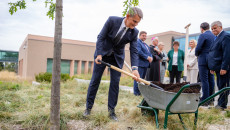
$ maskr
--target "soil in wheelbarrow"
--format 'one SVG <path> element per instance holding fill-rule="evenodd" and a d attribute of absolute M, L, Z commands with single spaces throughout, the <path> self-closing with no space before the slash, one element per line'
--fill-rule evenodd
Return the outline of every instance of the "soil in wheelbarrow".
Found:
<path fill-rule="evenodd" d="M 152 82 L 152 83 L 162 88 L 166 91 L 173 92 L 177 93 L 181 88 L 187 84 L 190 84 L 187 82 L 172 84 L 162 84 L 161 82 L 153 81 Z M 198 86 L 194 86 L 184 89 L 185 90 L 181 93 L 199 93 L 201 88 L 200 85 L 196 85 Z"/>

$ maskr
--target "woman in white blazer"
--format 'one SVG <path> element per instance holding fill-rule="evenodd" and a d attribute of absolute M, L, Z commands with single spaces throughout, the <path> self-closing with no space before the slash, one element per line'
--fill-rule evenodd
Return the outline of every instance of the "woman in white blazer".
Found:
<path fill-rule="evenodd" d="M 198 69 L 198 64 L 197 57 L 195 55 L 195 48 L 197 44 L 197 41 L 193 39 L 191 41 L 190 39 L 189 46 L 192 48 L 188 50 L 187 61 L 187 81 L 191 83 L 197 83 Z"/>

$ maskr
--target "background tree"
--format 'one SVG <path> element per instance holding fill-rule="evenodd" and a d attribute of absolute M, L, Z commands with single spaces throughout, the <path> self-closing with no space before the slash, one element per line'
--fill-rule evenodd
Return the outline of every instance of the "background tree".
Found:
<path fill-rule="evenodd" d="M 45 0 L 45 4 L 46 8 L 49 4 L 49 11 L 47 12 L 47 16 L 53 20 L 55 18 L 55 25 L 54 44 L 53 62 L 53 66 L 52 75 L 53 73 L 52 79 L 51 98 L 51 106 L 50 111 L 51 109 L 50 116 L 50 128 L 51 130 L 55 130 L 60 129 L 60 81 L 61 67 L 60 65 L 61 61 L 62 37 L 62 27 L 63 5 L 63 1 L 61 0 L 56 0 L 56 3 L 53 2 L 53 0 Z M 10 7 L 9 11 L 12 16 L 19 9 L 26 9 L 26 4 L 25 0 L 19 0 L 18 2 L 12 3 L 13 2 L 7 3 L 11 6 Z M 125 9 L 123 12 L 123 16 L 125 16 L 128 10 L 131 6 L 136 6 L 139 4 L 139 0 L 125 0 L 124 3 L 123 7 L 125 7 Z M 56 14 L 54 18 L 54 16 L 54 12 L 56 12 Z M 31 0 L 35 2 L 37 0 Z"/>
<path fill-rule="evenodd" d="M 53 66 L 52 75 L 53 73 L 52 80 L 51 95 L 50 120 L 50 129 L 52 130 L 56 130 L 60 129 L 60 79 L 61 69 L 60 65 L 61 61 L 62 37 L 62 27 L 63 5 L 63 1 L 61 0 L 56 0 L 56 3 L 53 3 L 53 0 L 45 0 L 45 6 L 47 7 L 49 3 L 49 11 L 47 12 L 47 16 L 53 20 L 54 18 L 54 13 L 56 10 L 55 25 L 54 43 L 53 62 Z M 18 9 L 24 9 L 26 8 L 26 4 L 25 0 L 21 0 L 14 3 L 9 3 L 10 7 L 9 11 L 12 16 Z M 32 0 L 35 1 L 37 0 Z"/>

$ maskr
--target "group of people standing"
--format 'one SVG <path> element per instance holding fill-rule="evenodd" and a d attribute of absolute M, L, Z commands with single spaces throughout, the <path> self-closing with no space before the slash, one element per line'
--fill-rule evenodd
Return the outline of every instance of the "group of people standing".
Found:
<path fill-rule="evenodd" d="M 143 31 L 140 34 L 136 27 L 143 17 L 143 14 L 141 9 L 137 7 L 131 7 L 126 16 L 127 17 L 120 17 L 112 16 L 108 18 L 97 38 L 96 47 L 94 58 L 95 59 L 92 77 L 88 89 L 86 100 L 86 108 L 83 114 L 84 117 L 90 116 L 103 73 L 106 67 L 106 66 L 100 62 L 103 61 L 122 69 L 124 63 L 125 53 L 125 46 L 128 42 L 130 45 L 130 54 L 132 69 L 133 79 L 138 82 L 140 77 L 145 78 L 150 81 L 159 81 L 163 82 L 163 80 L 166 68 L 166 62 L 168 62 L 168 68 L 170 75 L 170 83 L 174 82 L 174 78 L 176 75 L 176 82 L 180 82 L 181 74 L 184 68 L 183 66 L 184 62 L 184 52 L 179 49 L 179 42 L 175 41 L 173 43 L 173 49 L 168 52 L 168 54 L 163 51 L 164 46 L 163 42 L 158 44 L 159 39 L 155 37 L 151 39 L 153 44 L 149 47 L 145 42 L 147 33 Z M 202 33 L 200 36 L 196 49 L 195 48 L 196 43 L 193 39 L 190 44 L 191 49 L 187 57 L 195 60 L 189 60 L 188 66 L 190 77 L 188 75 L 190 82 L 195 82 L 196 75 L 193 73 L 197 73 L 197 66 L 195 58 L 198 56 L 199 73 L 202 84 L 203 95 L 202 100 L 208 97 L 213 91 L 211 88 L 213 87 L 214 78 L 213 73 L 215 72 L 217 76 L 217 84 L 220 89 L 227 86 L 229 73 L 230 55 L 230 35 L 223 31 L 221 22 L 217 21 L 211 25 L 213 34 L 209 31 L 209 26 L 207 23 L 201 24 L 201 29 Z M 119 84 L 121 73 L 111 69 L 110 74 L 110 83 L 108 95 L 108 114 L 111 119 L 117 121 L 118 119 L 115 112 L 115 108 L 117 104 L 119 92 Z M 217 108 L 226 109 L 228 92 L 221 94 L 218 103 Z M 134 95 L 140 95 L 136 81 L 134 84 Z M 139 40 L 137 38 L 139 33 Z M 194 56 L 194 48 L 195 50 L 195 56 Z"/>
<path fill-rule="evenodd" d="M 151 39 L 152 43 L 153 44 L 149 46 L 144 42 L 146 39 L 147 34 L 144 30 L 139 33 L 138 46 L 139 62 L 138 66 L 138 70 L 141 78 L 145 79 L 149 81 L 159 81 L 164 84 L 164 78 L 167 67 L 167 61 L 168 63 L 168 69 L 169 73 L 170 83 L 174 83 L 174 79 L 176 76 L 176 83 L 180 83 L 181 76 L 184 69 L 184 51 L 183 51 L 179 49 L 179 44 L 181 44 L 177 41 L 173 41 L 173 49 L 171 50 L 167 53 L 164 51 L 164 43 L 159 41 L 158 37 L 154 37 Z M 198 69 L 197 57 L 195 55 L 195 48 L 197 44 L 196 40 L 191 40 L 189 44 L 190 48 L 187 55 L 188 59 L 188 65 L 187 63 L 188 72 L 188 76 L 187 81 L 191 83 L 196 83 L 197 81 Z M 137 96 L 141 94 L 138 88 L 138 85 L 136 81 L 134 81 L 134 95 L 136 95 Z"/>
<path fill-rule="evenodd" d="M 209 29 L 211 28 L 207 22 L 202 23 L 200 26 L 201 33 L 199 37 L 198 42 L 194 39 L 189 41 L 189 47 L 187 56 L 187 82 L 194 83 L 201 82 L 202 86 L 202 94 L 201 101 L 205 100 L 205 99 L 213 94 L 215 90 L 214 89 L 215 84 L 214 73 L 215 72 L 217 79 L 217 85 L 219 90 L 225 87 L 229 86 L 229 81 L 230 51 L 230 34 L 225 32 L 222 28 L 222 24 L 220 21 L 216 21 L 211 24 L 212 32 Z M 179 47 L 180 43 L 177 41 L 173 41 L 173 48 L 167 53 L 163 51 L 164 45 L 161 41 L 158 45 L 159 38 L 155 37 L 152 38 L 152 45 L 148 46 L 145 42 L 147 33 L 145 31 L 141 31 L 139 35 L 138 44 L 139 64 L 138 69 L 141 78 L 145 78 L 149 81 L 159 81 L 163 84 L 165 74 L 166 66 L 167 61 L 168 63 L 168 69 L 169 73 L 170 83 L 174 83 L 174 79 L 176 76 L 176 83 L 180 83 L 181 76 L 184 69 L 184 61 L 185 55 L 184 51 L 180 50 Z M 219 95 L 218 104 L 214 107 L 218 109 L 223 109 L 227 108 L 228 96 L 229 92 L 227 91 Z M 141 95 L 136 81 L 134 81 L 134 95 Z M 213 99 L 209 102 L 203 106 L 213 105 Z"/>
<path fill-rule="evenodd" d="M 140 78 L 145 78 L 145 76 L 148 81 L 164 81 L 160 79 L 163 79 L 165 73 L 166 67 L 167 56 L 166 52 L 163 51 L 164 45 L 161 41 L 159 44 L 159 40 L 158 37 L 154 37 L 151 39 L 152 43 L 153 44 L 149 46 L 143 41 L 145 41 L 147 36 L 147 32 L 143 31 L 142 30 L 139 34 L 139 38 L 137 42 L 137 46 L 139 58 L 138 67 L 138 71 L 140 75 Z M 134 83 L 134 95 L 139 96 L 137 95 L 141 95 L 140 91 L 139 91 L 137 82 L 135 80 Z"/>

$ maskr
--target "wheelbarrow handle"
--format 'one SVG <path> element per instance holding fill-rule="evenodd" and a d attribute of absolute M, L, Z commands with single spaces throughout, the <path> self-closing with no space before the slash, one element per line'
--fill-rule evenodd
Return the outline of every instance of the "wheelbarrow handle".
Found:
<path fill-rule="evenodd" d="M 119 68 L 110 64 L 105 62 L 101 60 L 98 60 L 98 61 L 112 69 L 122 73 L 130 77 L 135 78 L 137 77 L 131 73 L 130 73 Z M 164 89 L 154 84 L 152 84 L 152 83 L 141 78 L 138 78 L 140 82 L 145 83 L 143 84 L 149 85 L 158 89 L 162 90 Z"/>
<path fill-rule="evenodd" d="M 199 83 L 194 83 L 190 84 L 190 87 L 197 86 L 201 86 L 201 82 L 197 82 Z"/>

